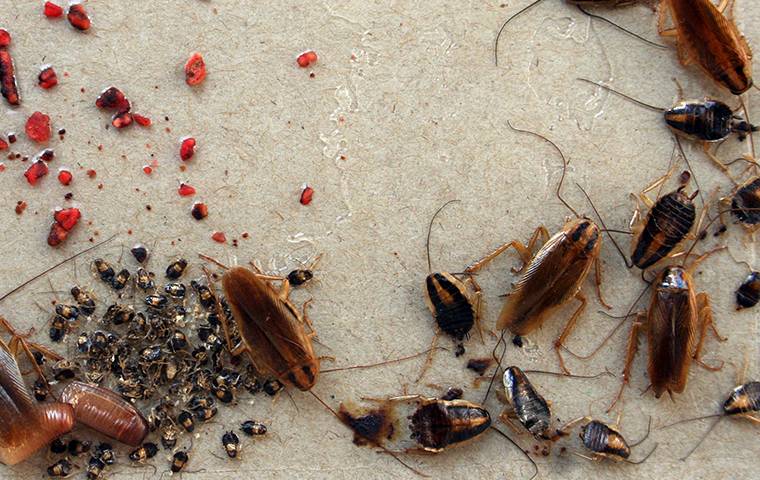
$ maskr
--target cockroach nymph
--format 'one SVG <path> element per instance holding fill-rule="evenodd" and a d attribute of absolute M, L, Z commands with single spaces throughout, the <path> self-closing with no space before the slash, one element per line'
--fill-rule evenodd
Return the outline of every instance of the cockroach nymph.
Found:
<path fill-rule="evenodd" d="M 79 309 L 86 315 L 91 315 L 95 312 L 96 305 L 91 295 L 78 286 L 73 286 L 71 289 L 71 294 L 72 296 L 79 306 Z"/>
<path fill-rule="evenodd" d="M 631 452 L 631 448 L 641 443 L 648 437 L 649 433 L 641 440 L 635 443 L 630 445 L 623 436 L 616 428 L 597 420 L 593 420 L 587 417 L 571 421 L 563 427 L 566 432 L 573 424 L 583 420 L 585 424 L 581 426 L 579 435 L 584 447 L 588 449 L 591 453 L 591 457 L 576 453 L 579 456 L 594 461 L 598 461 L 604 459 L 609 459 L 620 463 L 620 461 L 632 464 L 641 464 L 649 458 L 657 447 L 656 444 L 652 449 L 644 458 L 638 461 L 633 461 L 629 459 Z"/>
<path fill-rule="evenodd" d="M 187 432 L 191 433 L 195 430 L 195 425 L 192 413 L 186 410 L 182 410 L 177 418 L 177 423 L 184 428 Z"/>
<path fill-rule="evenodd" d="M 252 420 L 248 420 L 240 424 L 240 430 L 244 433 L 249 436 L 256 436 L 265 435 L 267 432 L 267 427 L 265 424 Z"/>
<path fill-rule="evenodd" d="M 102 281 L 111 284 L 113 279 L 116 274 L 114 268 L 106 261 L 100 258 L 96 258 L 93 262 L 96 272 Z"/>
<path fill-rule="evenodd" d="M 153 289 L 155 285 L 151 274 L 146 270 L 141 267 L 137 269 L 135 276 L 135 283 L 141 290 L 145 291 Z"/>
<path fill-rule="evenodd" d="M 106 463 L 102 460 L 96 456 L 92 456 L 89 460 L 86 470 L 88 480 L 95 480 L 99 479 L 106 467 Z"/>
<path fill-rule="evenodd" d="M 98 444 L 93 456 L 99 459 L 106 465 L 113 465 L 115 462 L 115 455 L 113 447 L 110 443 L 102 442 Z"/>
<path fill-rule="evenodd" d="M 516 418 L 531 435 L 538 440 L 555 441 L 565 434 L 562 430 L 552 428 L 552 416 L 548 402 L 540 395 L 522 370 L 514 365 L 506 369 L 503 376 L 503 383 L 509 406 L 501 416 L 506 423 L 510 423 L 510 418 Z"/>
<path fill-rule="evenodd" d="M 135 244 L 130 251 L 137 262 L 143 264 L 147 261 L 149 254 L 148 250 L 144 245 L 140 244 Z"/>
<path fill-rule="evenodd" d="M 67 450 L 67 443 L 60 438 L 56 438 L 50 445 L 50 452 L 56 454 L 64 454 Z"/>
<path fill-rule="evenodd" d="M 79 368 L 76 364 L 69 360 L 60 360 L 53 365 L 51 369 L 54 377 L 58 381 L 71 379 L 76 376 L 75 371 Z"/>
<path fill-rule="evenodd" d="M 222 444 L 225 451 L 229 458 L 236 458 L 240 451 L 240 441 L 238 436 L 232 431 L 228 431 L 223 434 L 222 439 Z"/>
<path fill-rule="evenodd" d="M 170 424 L 163 427 L 160 438 L 162 446 L 167 450 L 172 449 L 176 446 L 177 440 L 179 433 L 174 425 Z"/>
<path fill-rule="evenodd" d="M 191 281 L 191 286 L 197 293 L 198 299 L 202 306 L 206 309 L 208 309 L 215 305 L 216 299 L 207 285 L 200 284 L 200 283 L 195 280 Z"/>
<path fill-rule="evenodd" d="M 178 451 L 173 455 L 170 469 L 173 473 L 177 473 L 181 471 L 185 466 L 189 460 L 188 452 L 182 451 Z"/>
<path fill-rule="evenodd" d="M 314 270 L 322 258 L 322 254 L 318 254 L 309 265 L 304 268 L 292 270 L 286 277 L 288 280 L 291 286 L 301 286 L 312 280 L 314 276 Z"/>
<path fill-rule="evenodd" d="M 148 459 L 153 458 L 158 452 L 158 446 L 154 443 L 147 442 L 141 446 L 134 450 L 129 453 L 129 459 L 135 462 L 143 462 Z"/>
<path fill-rule="evenodd" d="M 755 227 L 760 224 L 760 177 L 754 177 L 749 180 L 737 188 L 731 199 L 731 212 L 739 221 L 745 225 Z"/>
<path fill-rule="evenodd" d="M 48 476 L 53 477 L 67 477 L 72 474 L 73 466 L 69 460 L 65 459 L 60 459 L 52 465 L 47 468 L 47 472 Z"/>
<path fill-rule="evenodd" d="M 744 281 L 736 291 L 736 310 L 739 310 L 747 308 L 752 308 L 760 302 L 760 272 L 754 271 L 748 275 Z"/>
<path fill-rule="evenodd" d="M 64 338 L 67 331 L 68 323 L 66 319 L 59 315 L 55 315 L 51 322 L 51 326 L 49 330 L 49 336 L 50 340 L 57 343 L 62 342 Z"/>
<path fill-rule="evenodd" d="M 114 325 L 121 325 L 130 323 L 133 319 L 135 315 L 134 307 L 128 305 L 114 304 L 109 306 L 103 317 L 103 323 L 111 323 Z"/>
<path fill-rule="evenodd" d="M 188 265 L 187 260 L 183 259 L 178 259 L 169 265 L 166 270 L 166 277 L 172 280 L 175 280 L 181 277 L 185 271 Z"/>
<path fill-rule="evenodd" d="M 89 452 L 91 447 L 91 441 L 82 441 L 75 439 L 69 441 L 67 449 L 70 455 L 77 456 Z"/>
<path fill-rule="evenodd" d="M 164 308 L 168 303 L 168 298 L 161 294 L 152 294 L 145 297 L 144 301 L 145 305 L 153 309 L 159 310 Z"/>
<path fill-rule="evenodd" d="M 72 305 L 62 304 L 60 303 L 55 306 L 55 313 L 60 316 L 67 320 L 76 320 L 79 315 L 79 309 Z"/>
<path fill-rule="evenodd" d="M 186 293 L 186 286 L 181 283 L 168 283 L 164 286 L 164 290 L 166 294 L 173 298 L 178 299 L 184 298 Z"/>
<path fill-rule="evenodd" d="M 115 275 L 111 281 L 111 285 L 114 290 L 120 290 L 124 289 L 128 282 L 130 277 L 130 272 L 126 269 L 122 269 Z"/>

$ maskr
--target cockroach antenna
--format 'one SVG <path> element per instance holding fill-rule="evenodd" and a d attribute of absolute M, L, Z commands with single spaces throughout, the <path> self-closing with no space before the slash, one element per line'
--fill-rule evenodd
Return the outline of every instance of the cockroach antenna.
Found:
<path fill-rule="evenodd" d="M 610 233 L 601 215 L 595 206 L 593 202 L 588 194 L 585 190 L 580 184 L 576 183 L 576 185 L 581 191 L 583 193 L 600 222 L 605 232 L 607 233 L 615 248 L 619 253 L 623 259 L 626 266 L 629 269 L 633 267 L 633 263 L 630 263 L 628 259 L 614 238 Z"/>
<path fill-rule="evenodd" d="M 536 6 L 544 0 L 537 0 L 525 7 L 510 17 L 503 23 L 498 32 L 495 39 L 494 46 L 494 57 L 495 65 L 498 66 L 498 46 L 501 35 L 507 25 L 514 19 Z"/>
<path fill-rule="evenodd" d="M 578 77 L 577 80 L 596 86 L 630 101 L 638 105 L 651 110 L 662 113 L 666 112 L 668 110 L 666 108 L 658 107 L 648 104 L 616 90 L 600 82 L 596 82 L 582 77 Z"/>
<path fill-rule="evenodd" d="M 455 199 L 447 202 L 442 205 L 434 214 L 430 221 L 427 235 L 426 244 L 427 259 L 428 267 L 428 271 L 432 272 L 431 260 L 430 251 L 430 240 L 431 236 L 432 226 L 438 214 L 443 210 L 450 204 L 459 202 L 459 200 Z"/>
<path fill-rule="evenodd" d="M 556 195 L 561 202 L 578 218 L 580 218 L 580 216 L 576 210 L 562 197 L 561 191 L 567 170 L 568 162 L 563 152 L 553 141 L 538 133 L 527 130 L 520 129 L 513 126 L 509 120 L 506 122 L 511 129 L 518 132 L 530 134 L 546 141 L 558 152 L 563 162 L 563 171 L 556 190 Z"/>
<path fill-rule="evenodd" d="M 586 10 L 580 5 L 576 5 L 579 10 L 584 14 L 593 19 L 600 20 L 629 35 L 651 46 L 661 49 L 667 49 L 668 47 L 664 45 L 654 42 L 645 38 L 644 37 L 621 26 L 602 16 L 594 14 Z"/>
<path fill-rule="evenodd" d="M 534 469 L 534 473 L 529 480 L 532 480 L 538 476 L 539 472 L 538 466 L 535 462 L 526 451 L 521 448 L 518 444 L 507 435 L 499 429 L 492 425 L 490 428 L 497 432 L 519 450 L 528 460 L 532 464 Z"/>
<path fill-rule="evenodd" d="M 98 248 L 114 239 L 117 235 L 115 234 L 96 244 L 70 256 L 62 260 L 56 264 L 35 275 L 1 296 L 0 297 L 0 302 L 1 302 L 18 291 L 61 266 L 93 250 Z"/>
<path fill-rule="evenodd" d="M 496 367 L 494 373 L 491 378 L 486 392 L 483 399 L 482 404 L 485 405 L 496 378 L 499 373 L 507 348 L 507 344 L 504 340 L 506 333 L 507 329 L 503 329 L 501 334 L 499 340 L 492 350 L 492 357 L 496 363 Z M 504 344 L 504 349 L 499 357 L 497 357 L 496 352 L 500 344 Z"/>

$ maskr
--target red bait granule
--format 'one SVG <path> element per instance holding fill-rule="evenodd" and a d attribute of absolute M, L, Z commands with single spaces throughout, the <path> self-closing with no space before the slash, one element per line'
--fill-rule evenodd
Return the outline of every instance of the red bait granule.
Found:
<path fill-rule="evenodd" d="M 10 105 L 20 105 L 20 96 L 18 92 L 18 88 L 15 75 L 15 70 L 12 57 L 6 48 L 0 48 L 0 92 Z"/>
<path fill-rule="evenodd" d="M 198 52 L 193 52 L 184 67 L 186 82 L 188 85 L 193 86 L 197 85 L 203 82 L 206 76 L 206 66 L 202 54 Z"/>
<path fill-rule="evenodd" d="M 0 151 L 6 150 L 9 146 L 8 141 L 7 143 L 4 139 L 0 138 Z"/>
<path fill-rule="evenodd" d="M 121 90 L 114 86 L 110 86 L 101 92 L 97 98 L 95 103 L 98 108 L 109 109 L 114 109 L 118 112 L 125 112 L 131 110 L 131 105 L 129 101 Z"/>
<path fill-rule="evenodd" d="M 48 174 L 49 170 L 48 166 L 45 162 L 41 160 L 37 160 L 28 167 L 24 174 L 26 178 L 28 183 L 33 186 L 37 184 L 38 180 Z"/>
<path fill-rule="evenodd" d="M 136 113 L 132 115 L 134 121 L 141 126 L 146 127 L 151 126 L 152 122 L 151 119 L 142 115 Z"/>
<path fill-rule="evenodd" d="M 63 14 L 63 8 L 53 2 L 47 1 L 44 5 L 44 15 L 49 18 L 60 18 Z"/>
<path fill-rule="evenodd" d="M 27 207 L 28 206 L 26 202 L 22 200 L 18 201 L 15 208 L 15 212 L 17 215 L 21 215 Z"/>
<path fill-rule="evenodd" d="M 88 169 L 86 172 L 87 176 L 92 179 L 96 178 L 97 173 L 95 169 Z"/>
<path fill-rule="evenodd" d="M 224 232 L 218 231 L 214 231 L 211 236 L 212 240 L 213 240 L 218 243 L 226 243 L 226 236 Z"/>
<path fill-rule="evenodd" d="M 297 64 L 302 68 L 306 68 L 313 64 L 317 62 L 318 58 L 317 54 L 314 51 L 310 50 L 303 53 L 297 57 Z"/>
<path fill-rule="evenodd" d="M 59 245 L 65 241 L 69 233 L 64 229 L 57 223 L 54 222 L 51 226 L 47 241 L 49 245 L 54 247 Z"/>
<path fill-rule="evenodd" d="M 300 198 L 300 203 L 305 206 L 310 204 L 312 201 L 314 192 L 313 188 L 309 186 L 305 186 L 305 187 L 302 192 Z"/>
<path fill-rule="evenodd" d="M 192 137 L 188 137 L 181 140 L 180 154 L 180 158 L 184 161 L 189 161 L 193 156 L 195 152 L 196 140 Z"/>
<path fill-rule="evenodd" d="M 196 193 L 196 189 L 190 185 L 189 185 L 185 183 L 181 183 L 178 189 L 178 192 L 180 196 L 190 196 L 195 194 Z"/>
<path fill-rule="evenodd" d="M 147 175 L 151 175 L 153 171 L 153 168 L 149 165 L 144 165 L 142 169 L 145 174 Z"/>
<path fill-rule="evenodd" d="M 11 42 L 11 37 L 8 31 L 4 29 L 0 28 L 0 48 L 4 48 L 9 46 Z"/>
<path fill-rule="evenodd" d="M 4 163 L 0 163 L 0 172 L 4 172 L 6 168 Z"/>
<path fill-rule="evenodd" d="M 197 202 L 192 205 L 191 214 L 193 218 L 199 221 L 207 217 L 208 213 L 208 208 L 205 203 Z"/>
<path fill-rule="evenodd" d="M 119 129 L 124 128 L 132 124 L 133 120 L 133 115 L 127 111 L 123 111 L 125 112 L 120 112 L 115 114 L 112 118 L 112 124 L 115 128 Z"/>
<path fill-rule="evenodd" d="M 67 186 L 73 181 L 73 174 L 67 169 L 60 169 L 58 175 L 58 180 L 62 185 Z"/>
<path fill-rule="evenodd" d="M 91 21 L 83 5 L 76 3 L 69 6 L 67 17 L 70 24 L 75 28 L 81 31 L 87 31 L 91 26 Z"/>
<path fill-rule="evenodd" d="M 30 139 L 38 143 L 43 143 L 49 140 L 51 133 L 50 117 L 47 115 L 40 112 L 34 112 L 28 119 L 25 126 L 25 132 Z"/>
<path fill-rule="evenodd" d="M 67 231 L 70 231 L 77 224 L 81 217 L 81 213 L 78 208 L 69 208 L 67 209 L 56 210 L 54 214 L 54 220 L 63 228 Z"/>
<path fill-rule="evenodd" d="M 38 84 L 41 88 L 45 89 L 49 89 L 57 85 L 58 83 L 57 75 L 52 66 L 47 65 L 42 67 L 40 72 L 38 76 Z"/>

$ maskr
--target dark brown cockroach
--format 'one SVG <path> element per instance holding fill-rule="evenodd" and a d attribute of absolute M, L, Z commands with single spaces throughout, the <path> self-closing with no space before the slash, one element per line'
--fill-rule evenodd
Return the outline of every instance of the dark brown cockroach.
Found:
<path fill-rule="evenodd" d="M 86 315 L 92 315 L 95 311 L 96 305 L 94 300 L 90 294 L 80 287 L 75 285 L 71 289 L 71 294 L 74 299 L 77 303 L 81 311 Z"/>
<path fill-rule="evenodd" d="M 300 286 L 305 284 L 312 280 L 314 274 L 313 272 L 316 267 L 322 258 L 322 254 L 318 254 L 314 259 L 309 265 L 304 268 L 296 269 L 290 272 L 287 276 L 288 280 L 292 286 Z"/>
<path fill-rule="evenodd" d="M 11 353 L 11 348 L 0 340 L 0 462 L 6 465 L 14 465 L 25 460 L 38 450 L 50 444 L 53 440 L 70 431 L 74 424 L 74 413 L 72 407 L 65 403 L 53 403 L 39 404 L 34 401 L 24 382 L 17 363 Z"/>
<path fill-rule="evenodd" d="M 730 196 L 731 202 L 731 213 L 744 225 L 751 231 L 758 230 L 760 223 L 760 177 L 754 177 L 736 188 L 734 193 Z"/>
<path fill-rule="evenodd" d="M 166 272 L 166 277 L 172 280 L 175 280 L 181 277 L 187 268 L 188 264 L 187 260 L 181 258 L 174 261 L 167 267 Z"/>
<path fill-rule="evenodd" d="M 49 477 L 65 478 L 71 475 L 73 470 L 73 466 L 69 460 L 65 459 L 60 459 L 52 465 L 47 468 L 47 473 Z"/>
<path fill-rule="evenodd" d="M 632 264 L 643 270 L 649 268 L 670 255 L 689 235 L 696 221 L 696 207 L 693 202 L 698 192 L 688 195 L 684 191 L 687 185 L 683 184 L 676 190 L 664 195 L 653 202 L 646 196 L 647 192 L 659 186 L 670 176 L 670 172 L 663 177 L 642 191 L 639 197 L 649 209 L 646 217 L 642 218 L 638 206 L 632 218 L 630 226 L 633 234 L 631 260 Z M 688 175 L 681 178 L 689 178 Z"/>
<path fill-rule="evenodd" d="M 189 460 L 188 452 L 181 450 L 173 454 L 171 465 L 170 468 L 172 473 L 177 473 L 183 470 Z"/>
<path fill-rule="evenodd" d="M 251 420 L 248 420 L 240 424 L 240 430 L 244 433 L 249 436 L 256 436 L 265 435 L 267 432 L 267 426 L 263 423 Z"/>
<path fill-rule="evenodd" d="M 124 289 L 128 282 L 130 278 L 131 274 L 127 269 L 122 269 L 115 275 L 111 281 L 111 287 L 115 290 L 120 290 Z"/>
<path fill-rule="evenodd" d="M 601 230 L 591 219 L 578 215 L 560 195 L 567 165 L 567 160 L 559 147 L 547 138 L 533 132 L 517 129 L 508 124 L 513 130 L 534 135 L 552 145 L 561 156 L 565 168 L 556 192 L 559 199 L 577 216 L 570 220 L 551 238 L 544 226 L 538 226 L 527 247 L 517 240 L 502 245 L 482 259 L 469 266 L 464 273 L 473 274 L 509 248 L 513 246 L 522 259 L 522 267 L 512 272 L 524 272 L 505 300 L 497 322 L 497 329 L 504 331 L 508 330 L 519 338 L 534 331 L 560 307 L 572 299 L 577 299 L 581 304 L 567 322 L 561 334 L 554 342 L 554 348 L 563 371 L 568 373 L 560 351 L 588 302 L 580 289 L 592 268 L 595 267 L 597 295 L 604 306 L 609 308 L 602 298 L 600 289 L 601 275 L 600 255 L 602 243 Z M 546 241 L 536 254 L 531 254 L 541 238 Z"/>
<path fill-rule="evenodd" d="M 138 410 L 111 390 L 74 381 L 65 388 L 61 395 L 62 401 L 68 403 L 73 407 L 76 420 L 105 435 L 131 446 L 139 446 L 143 441 L 149 432 L 147 421 Z"/>
<path fill-rule="evenodd" d="M 511 419 L 517 419 L 528 432 L 536 439 L 540 441 L 555 441 L 565 434 L 563 430 L 554 428 L 549 403 L 540 395 L 520 367 L 512 366 L 506 369 L 503 376 L 503 383 L 509 407 L 502 413 L 501 419 L 511 426 Z"/>
<path fill-rule="evenodd" d="M 223 434 L 221 439 L 222 445 L 226 453 L 229 458 L 237 458 L 240 452 L 240 441 L 238 436 L 232 431 L 228 431 Z"/>
<path fill-rule="evenodd" d="M 89 460 L 87 465 L 86 472 L 88 480 L 96 480 L 100 478 L 102 474 L 106 467 L 106 463 L 98 457 L 92 456 Z"/>
<path fill-rule="evenodd" d="M 605 459 L 633 464 L 640 464 L 646 461 L 656 449 L 657 445 L 641 460 L 635 461 L 630 460 L 631 448 L 641 444 L 649 435 L 649 427 L 646 435 L 640 440 L 630 445 L 616 427 L 588 417 L 582 417 L 564 424 L 563 431 L 568 432 L 576 423 L 584 422 L 580 429 L 579 436 L 585 448 L 590 451 L 590 456 L 574 452 L 578 456 L 593 461 L 599 461 Z M 651 427 L 651 418 L 648 426 Z"/>
<path fill-rule="evenodd" d="M 735 95 L 740 95 L 752 87 L 752 52 L 747 42 L 734 23 L 732 9 L 729 17 L 724 16 L 725 9 L 731 1 L 723 0 L 719 6 L 715 6 L 710 0 L 666 0 L 660 4 L 658 28 L 661 35 L 676 38 L 679 60 L 684 67 L 694 62 L 712 79 Z M 675 27 L 666 30 L 666 17 L 669 13 Z"/>
<path fill-rule="evenodd" d="M 129 453 L 128 458 L 135 462 L 141 463 L 148 459 L 153 458 L 158 452 L 158 446 L 154 443 L 148 442 Z"/>
<path fill-rule="evenodd" d="M 753 307 L 760 301 L 760 272 L 754 271 L 749 274 L 745 280 L 736 291 L 736 310 L 740 310 Z"/>
<path fill-rule="evenodd" d="M 96 258 L 93 262 L 94 267 L 96 272 L 101 280 L 106 283 L 111 284 L 112 281 L 116 274 L 114 269 L 111 264 L 100 258 Z"/>

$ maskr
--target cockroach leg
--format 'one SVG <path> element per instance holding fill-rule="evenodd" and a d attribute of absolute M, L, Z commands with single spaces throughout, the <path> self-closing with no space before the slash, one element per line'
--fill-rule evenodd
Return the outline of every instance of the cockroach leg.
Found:
<path fill-rule="evenodd" d="M 706 293 L 702 292 L 697 295 L 697 303 L 699 322 L 699 335 L 697 344 L 693 356 L 694 361 L 702 367 L 710 371 L 720 371 L 723 367 L 723 362 L 718 366 L 711 366 L 706 364 L 701 360 L 702 350 L 706 336 L 708 327 L 710 327 L 720 342 L 727 340 L 720 336 L 715 326 L 711 307 L 709 297 Z"/>
<path fill-rule="evenodd" d="M 601 289 L 602 277 L 601 263 L 600 258 L 597 258 L 594 263 L 595 265 L 595 289 L 599 302 L 608 310 L 612 309 L 612 306 L 610 305 L 604 300 Z"/>
<path fill-rule="evenodd" d="M 432 364 L 433 354 L 435 351 L 441 330 L 438 326 L 431 342 L 429 351 L 426 357 L 425 362 L 415 382 L 415 383 L 419 383 L 422 379 Z"/>
<path fill-rule="evenodd" d="M 738 183 L 734 176 L 733 176 L 728 168 L 712 151 L 712 147 L 710 143 L 704 142 L 703 145 L 703 149 L 706 156 L 727 176 L 734 184 Z"/>
<path fill-rule="evenodd" d="M 245 349 L 245 345 L 241 341 L 237 346 L 233 346 L 229 329 L 228 320 L 220 301 L 219 297 L 216 293 L 214 283 L 212 280 L 211 274 L 207 268 L 203 265 L 202 270 L 206 277 L 208 286 L 215 300 L 215 308 L 223 328 L 226 343 L 231 356 L 235 357 L 241 355 Z M 200 257 L 209 261 L 215 262 L 215 260 L 209 257 L 199 254 Z"/>
<path fill-rule="evenodd" d="M 566 374 L 570 374 L 570 371 L 566 367 L 560 350 L 563 346 L 568 337 L 575 327 L 577 320 L 587 305 L 587 300 L 581 291 L 579 291 L 575 296 L 576 299 L 581 302 L 580 306 L 575 311 L 566 324 L 561 334 L 554 343 L 554 348 L 559 360 L 561 370 Z"/>
<path fill-rule="evenodd" d="M 563 436 L 567 435 L 570 430 L 576 425 L 582 422 L 587 422 L 593 420 L 588 416 L 582 416 L 569 421 L 561 427 L 557 429 L 557 433 L 559 436 Z"/>
<path fill-rule="evenodd" d="M 313 326 L 313 325 L 309 316 L 307 310 L 314 299 L 310 299 L 306 300 L 302 306 L 301 311 L 302 311 L 300 319 L 307 325 L 310 331 L 308 337 L 314 339 L 318 339 L 317 333 Z M 290 285 L 286 278 L 285 284 Z M 286 296 L 283 300 L 290 301 Z"/>
<path fill-rule="evenodd" d="M 41 345 L 29 342 L 27 342 L 27 338 L 35 331 L 32 328 L 28 334 L 20 334 L 4 317 L 0 316 L 0 327 L 6 330 L 12 337 L 9 345 L 0 339 L 0 345 L 8 351 L 12 356 L 17 357 L 19 353 L 19 344 L 24 352 L 35 371 L 43 382 L 47 391 L 57 401 L 57 397 L 54 393 L 43 371 L 36 361 L 31 350 L 32 348 L 38 351 L 51 360 L 58 361 L 64 359 L 61 356 Z"/>
<path fill-rule="evenodd" d="M 488 264 L 510 247 L 514 247 L 521 259 L 522 265 L 518 268 L 512 268 L 512 273 L 517 273 L 521 272 L 533 257 L 533 252 L 541 239 L 541 246 L 550 236 L 548 230 L 541 224 L 534 232 L 529 242 L 527 247 L 517 240 L 506 243 L 498 247 L 484 257 L 470 265 L 465 270 L 466 274 L 471 275 L 477 272 Z"/>
<path fill-rule="evenodd" d="M 676 28 L 666 28 L 667 14 L 667 5 L 660 4 L 658 11 L 658 35 L 666 37 L 676 37 L 678 33 Z"/>
<path fill-rule="evenodd" d="M 642 314 L 639 314 L 639 319 L 632 324 L 627 344 L 626 356 L 623 373 L 623 379 L 619 390 L 611 405 L 608 407 L 607 412 L 610 412 L 621 398 L 625 387 L 629 382 L 630 380 L 632 364 L 638 350 L 638 337 L 641 330 L 643 330 L 645 324 L 641 322 L 646 320 L 646 316 Z"/>

